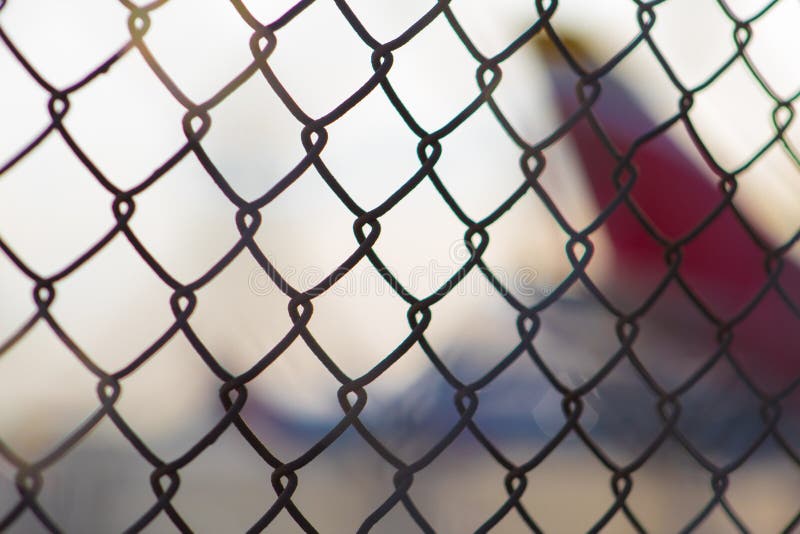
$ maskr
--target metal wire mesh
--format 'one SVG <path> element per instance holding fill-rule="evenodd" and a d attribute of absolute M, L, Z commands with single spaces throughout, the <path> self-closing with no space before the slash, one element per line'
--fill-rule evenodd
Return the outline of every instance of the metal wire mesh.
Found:
<path fill-rule="evenodd" d="M 792 265 L 786 256 L 800 232 L 776 248 L 766 243 L 735 203 L 739 176 L 776 146 L 797 165 L 800 161 L 787 135 L 798 93 L 780 97 L 747 54 L 757 23 L 781 3 L 773 0 L 744 20 L 722 0 L 716 6 L 730 22 L 735 51 L 693 87 L 684 84 L 652 35 L 663 1 L 635 1 L 639 34 L 600 65 L 592 67 L 551 22 L 564 2 L 535 1 L 536 22 L 491 57 L 480 52 L 447 1 L 432 2 L 430 9 L 389 42 L 377 39 L 346 0 L 334 1 L 340 15 L 371 53 L 371 73 L 356 90 L 327 113 L 315 116 L 301 107 L 269 62 L 281 45 L 282 30 L 302 22 L 301 14 L 315 2 L 298 2 L 273 21 L 259 20 L 242 0 L 231 0 L 230 7 L 250 28 L 251 63 L 211 96 L 195 102 L 171 77 L 145 42 L 166 0 L 142 5 L 120 0 L 128 11 L 129 40 L 72 86 L 54 86 L 33 65 L 2 24 L 9 1 L 0 2 L 0 40 L 48 98 L 49 125 L 0 167 L 0 178 L 33 154 L 50 136 L 59 137 L 112 199 L 113 228 L 72 262 L 44 277 L 0 236 L 0 249 L 32 286 L 35 312 L 1 343 L 0 355 L 8 353 L 38 326 L 45 325 L 95 379 L 99 405 L 90 417 L 44 454 L 34 459 L 0 441 L 2 460 L 13 467 L 17 496 L 1 517 L 0 530 L 10 528 L 25 515 L 33 515 L 40 527 L 56 533 L 63 528 L 39 499 L 51 469 L 81 447 L 83 439 L 103 421 L 109 421 L 148 465 L 153 501 L 126 529 L 139 532 L 164 516 L 181 532 L 197 529 L 174 503 L 181 490 L 182 472 L 233 428 L 264 463 L 274 497 L 252 521 L 250 531 L 265 530 L 283 513 L 304 531 L 328 530 L 307 515 L 295 496 L 307 468 L 351 430 L 392 470 L 394 487 L 367 517 L 357 518 L 361 531 L 368 531 L 399 508 L 425 533 L 438 530 L 413 495 L 414 481 L 463 435 L 471 435 L 501 469 L 505 496 L 495 511 L 483 519 L 476 531 L 489 531 L 513 514 L 532 531 L 542 531 L 537 510 L 523 502 L 544 462 L 570 437 L 576 437 L 608 475 L 610 504 L 593 522 L 590 531 L 599 531 L 620 518 L 633 531 L 653 529 L 632 504 L 637 474 L 671 443 L 689 453 L 712 492 L 685 524 L 666 525 L 669 529 L 690 531 L 721 512 L 732 530 L 748 531 L 747 521 L 726 498 L 731 479 L 767 441 L 773 443 L 795 471 L 800 461 L 787 425 L 798 405 L 790 399 L 800 377 L 799 366 L 787 367 L 781 389 L 766 390 L 732 350 L 737 328 L 769 298 L 779 298 L 794 330 L 799 313 L 793 281 L 780 278 Z M 136 54 L 145 61 L 153 76 L 182 107 L 185 143 L 135 187 L 121 188 L 96 165 L 65 124 L 74 96 L 112 70 L 123 57 Z M 124 367 L 110 370 L 97 363 L 94 355 L 83 350 L 51 312 L 61 285 L 120 235 L 134 248 L 139 259 L 170 289 L 169 305 L 175 318 L 170 327 Z M 239 239 L 201 275 L 185 284 L 158 261 L 134 230 L 138 199 L 186 158 L 195 158 L 234 209 Z M 193 444 L 174 457 L 159 455 L 115 407 L 128 382 L 175 337 L 183 337 L 216 381 L 223 413 Z M 204 137 L 214 128 L 213 111 L 253 78 L 279 99 L 300 126 L 304 153 L 290 171 L 249 200 L 239 193 L 203 146 Z M 289 300 L 290 327 L 279 341 L 243 372 L 232 372 L 202 340 L 190 322 L 199 302 L 198 292 L 209 285 L 241 255 L 249 255 Z M 356 243 L 343 261 L 305 289 L 294 286 L 256 242 L 254 235 L 266 226 L 263 213 L 311 168 L 350 213 Z M 274 453 L 270 441 L 252 430 L 246 417 L 249 384 L 266 373 L 294 342 L 304 343 L 338 383 L 339 418 L 308 448 L 291 457 Z M 348 375 L 309 330 L 317 299 L 365 261 L 381 276 L 382 285 L 404 300 L 410 332 L 394 350 L 382 355 L 367 372 Z M 418 167 L 397 189 L 370 210 L 359 204 L 325 162 L 331 127 L 371 95 L 387 99 L 416 140 Z M 685 126 L 706 163 L 717 177 L 718 202 L 682 239 L 667 239 L 629 193 L 637 179 L 636 154 L 675 125 Z M 457 270 L 427 295 L 403 283 L 378 252 L 383 218 L 423 184 L 432 185 L 463 227 L 464 256 Z M 461 380 L 426 336 L 437 303 L 455 297 L 470 273 L 480 273 L 514 311 L 518 336 L 513 349 L 470 381 Z M 436 130 L 423 128 L 391 82 L 395 55 L 436 21 L 444 20 L 477 65 L 473 99 Z M 414 349 L 420 347 L 446 385 L 451 420 L 440 422 L 434 443 L 408 461 L 363 417 L 368 403 L 367 388 Z M 525 303 L 484 258 L 495 225 L 531 191 L 544 203 L 567 238 L 565 249 L 572 271 L 534 304 Z M 470 218 L 436 171 L 445 141 L 480 109 L 488 109 L 519 152 L 518 187 L 482 219 Z M 690 114 L 694 101 L 733 67 L 744 65 L 772 104 L 773 135 L 743 165 L 730 169 L 717 162 L 695 129 Z M 573 72 L 577 95 L 575 112 L 546 137 L 531 140 L 518 131 L 492 94 L 503 84 L 503 64 L 536 41 Z M 764 280 L 734 315 L 720 316 L 681 270 L 685 249 L 725 213 L 734 214 L 757 248 Z M 556 393 L 564 419 L 534 454 L 519 463 L 491 436 L 492 416 L 487 418 L 483 392 L 517 361 L 526 360 Z M 628 147 L 617 147 L 592 109 L 614 69 L 636 51 L 653 55 L 681 97 L 670 118 L 641 133 Z M 615 196 L 587 226 L 577 226 L 566 217 L 540 180 L 552 147 L 571 137 L 582 122 L 603 146 L 611 163 L 608 181 L 615 185 Z M 611 320 L 616 349 L 598 354 L 598 370 L 571 385 L 556 374 L 536 344 L 544 316 L 577 288 L 586 292 Z M 712 330 L 717 344 L 688 375 L 668 387 L 653 376 L 636 338 L 669 287 L 678 288 Z M 632 214 L 662 251 L 664 273 L 634 308 L 622 307 L 591 272 L 595 237 L 620 210 Z M 649 392 L 636 400 L 651 408 L 648 417 L 657 430 L 629 461 L 618 462 L 587 425 L 587 401 L 621 364 L 630 363 Z M 698 417 L 700 427 L 720 418 L 719 411 L 701 412 L 688 400 L 717 365 L 727 365 L 748 391 L 750 405 L 760 412 L 757 432 L 737 437 L 747 443 L 725 462 L 718 462 L 681 429 L 680 423 Z M 800 524 L 800 507 L 784 524 L 787 532 Z M 637 433 L 636 421 L 611 432 Z M 404 426 L 389 411 L 384 416 L 402 433 Z M 347 479 L 336 482 L 340 491 L 354 491 Z"/>

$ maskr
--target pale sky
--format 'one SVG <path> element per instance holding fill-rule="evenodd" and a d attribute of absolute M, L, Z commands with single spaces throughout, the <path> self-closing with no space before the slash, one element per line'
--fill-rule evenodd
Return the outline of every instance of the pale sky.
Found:
<path fill-rule="evenodd" d="M 112 226 L 111 197 L 74 158 L 58 135 L 52 135 L 30 155 L 0 178 L 0 237 L 44 275 L 56 271 L 84 251 Z M 131 187 L 164 161 L 185 140 L 179 123 L 184 112 L 134 50 L 98 79 L 72 96 L 66 126 L 96 165 L 119 186 Z M 125 240 L 118 236 L 103 252 L 59 285 L 53 313 L 82 348 L 108 370 L 115 370 L 149 345 L 171 322 L 167 288 L 148 269 Z M 191 154 L 138 198 L 132 226 L 138 237 L 174 276 L 187 283 L 206 271 L 237 239 L 233 208 Z M 299 126 L 258 73 L 210 113 L 214 124 L 202 144 L 232 186 L 245 198 L 256 198 L 303 157 Z M 42 75 L 57 88 L 73 84 L 127 40 L 126 8 L 110 2 L 11 1 L 0 12 L 0 25 Z M 249 29 L 227 2 L 172 0 L 154 13 L 145 41 L 163 67 L 189 97 L 202 102 L 249 64 Z M 320 0 L 278 33 L 278 45 L 269 62 L 295 100 L 311 116 L 322 116 L 354 91 L 371 73 L 369 48 L 360 41 L 330 0 Z M 311 169 L 263 212 L 258 243 L 292 283 L 307 289 L 356 248 L 352 216 Z M 287 298 L 269 285 L 253 259 L 242 254 L 218 279 L 198 293 L 199 304 L 191 323 L 208 347 L 234 371 L 243 371 L 288 331 Z M 321 157 L 362 208 L 374 208 L 415 172 L 417 137 L 408 130 L 379 89 L 329 128 L 330 140 Z M 32 430 L 20 430 L 30 413 L 64 419 L 65 432 L 96 406 L 95 381 L 42 325 L 0 360 L 0 405 L 26 407 L 0 414 L 0 425 L 11 425 L 23 441 Z M 317 299 L 310 330 L 333 357 L 355 376 L 372 366 L 407 336 L 406 304 L 388 290 L 365 261 L 336 290 Z M 476 95 L 475 64 L 442 17 L 396 53 L 389 80 L 421 125 L 431 131 L 441 127 Z M 436 274 L 457 268 L 464 228 L 427 182 L 382 219 L 383 230 L 375 249 L 402 281 L 415 280 L 419 296 L 429 293 L 444 280 Z M 519 153 L 484 107 L 443 142 L 444 154 L 435 169 L 470 217 L 484 217 L 520 184 Z M 187 414 L 214 403 L 216 382 L 180 335 L 124 384 L 119 409 L 138 426 L 156 432 L 186 423 Z M 770 103 L 740 65 L 699 96 L 690 116 L 711 151 L 732 168 L 750 157 L 771 134 Z M 654 38 L 685 84 L 697 84 L 733 51 L 732 28 L 715 1 L 672 0 L 657 8 Z M 530 193 L 492 229 L 486 263 L 509 274 L 533 268 L 537 288 L 557 284 L 569 268 L 563 253 L 564 238 L 541 203 Z M 773 150 L 741 177 L 741 198 L 749 213 L 776 239 L 787 239 L 800 220 L 798 168 L 779 150 Z M 514 337 L 514 313 L 473 273 L 476 290 L 437 305 L 429 337 L 442 352 L 457 339 L 505 347 L 505 332 Z M 514 126 L 530 141 L 544 137 L 559 121 L 549 102 L 544 67 L 529 47 L 502 64 L 503 78 L 495 98 Z M 299 340 L 253 385 L 256 392 L 300 411 L 319 413 L 336 410 L 335 383 Z M 48 124 L 47 96 L 0 45 L 0 164 L 6 162 Z M 754 25 L 753 60 L 778 93 L 787 97 L 800 87 L 798 3 L 785 1 Z M 586 40 L 602 61 L 638 32 L 633 1 L 561 0 L 554 25 Z M 483 53 L 495 54 L 536 18 L 533 1 L 454 1 L 452 9 Z M 649 53 L 642 46 L 618 71 L 656 117 L 667 118 L 677 107 L 677 94 Z M 591 220 L 593 208 L 566 145 L 551 152 L 545 179 L 575 224 Z M 349 3 L 377 39 L 392 39 L 429 8 L 431 2 L 361 2 Z M 33 312 L 30 283 L 6 260 L 0 257 L 0 337 L 5 338 Z M 429 366 L 416 348 L 374 387 L 376 398 L 399 393 Z M 272 2 L 253 13 L 265 22 L 281 14 L 292 2 Z M 763 2 L 727 2 L 744 16 Z M 794 123 L 787 136 L 800 146 L 800 132 Z M 688 136 L 670 132 L 688 149 Z"/>

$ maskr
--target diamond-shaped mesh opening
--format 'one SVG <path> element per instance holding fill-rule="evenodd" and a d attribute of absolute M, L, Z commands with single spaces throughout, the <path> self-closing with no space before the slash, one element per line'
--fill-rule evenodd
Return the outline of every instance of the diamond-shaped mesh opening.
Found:
<path fill-rule="evenodd" d="M 0 406 L 0 531 L 300 531 L 549 532 L 790 531 L 800 523 L 795 496 L 800 463 L 800 276 L 798 236 L 797 7 L 790 1 L 638 1 L 242 2 L 195 5 L 187 0 L 76 6 L 51 1 L 0 3 Z"/>

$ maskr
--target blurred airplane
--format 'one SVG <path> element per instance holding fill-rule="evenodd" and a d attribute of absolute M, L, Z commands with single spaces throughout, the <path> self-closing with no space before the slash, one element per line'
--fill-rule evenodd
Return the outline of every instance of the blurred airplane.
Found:
<path fill-rule="evenodd" d="M 579 78 L 553 44 L 545 48 L 555 99 L 564 121 L 575 119 L 568 135 L 584 168 L 598 207 L 598 216 L 610 239 L 614 270 L 612 279 L 599 284 L 619 310 L 619 316 L 637 321 L 645 329 L 648 322 L 657 323 L 673 341 L 668 362 L 687 369 L 680 361 L 693 359 L 696 372 L 705 361 L 718 360 L 718 365 L 736 367 L 735 373 L 750 380 L 754 394 L 764 399 L 769 395 L 789 395 L 791 387 L 800 377 L 800 316 L 797 305 L 800 294 L 800 268 L 784 254 L 791 244 L 775 245 L 762 235 L 756 221 L 747 220 L 736 206 L 735 176 L 727 176 L 718 168 L 715 185 L 711 168 L 700 168 L 669 138 L 667 130 L 689 124 L 689 119 L 680 113 L 662 124 L 656 124 L 613 72 L 600 76 L 596 82 L 579 84 Z M 566 39 L 566 47 L 587 70 L 587 82 L 592 72 L 585 46 L 574 39 Z"/>

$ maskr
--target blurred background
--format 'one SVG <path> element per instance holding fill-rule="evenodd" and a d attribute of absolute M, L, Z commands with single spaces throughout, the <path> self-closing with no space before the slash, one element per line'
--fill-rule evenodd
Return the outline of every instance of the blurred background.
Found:
<path fill-rule="evenodd" d="M 78 82 L 130 41 L 127 2 L 0 1 L 0 169 L 0 239 L 29 269 L 43 277 L 53 276 L 81 256 L 113 228 L 112 197 L 55 131 L 25 156 L 8 166 L 51 123 L 48 92 L 25 70 L 12 45 L 51 86 L 62 90 Z M 99 171 L 121 190 L 137 187 L 187 142 L 181 125 L 186 109 L 165 87 L 135 47 L 94 80 L 70 94 L 63 126 Z M 56 285 L 51 315 L 78 348 L 106 373 L 117 373 L 174 325 L 169 289 L 120 233 Z M 53 450 L 98 409 L 97 379 L 42 319 L 0 355 L 0 440 L 24 462 L 35 463 Z M 136 196 L 130 229 L 158 263 L 177 281 L 187 285 L 206 274 L 240 239 L 233 205 L 191 152 Z M 126 529 L 155 502 L 148 478 L 153 468 L 106 417 L 79 443 L 46 470 L 38 503 L 67 532 L 111 532 Z M 194 446 L 224 414 L 217 395 L 221 383 L 180 331 L 124 380 L 115 410 L 162 461 L 173 461 Z M 236 194 L 249 201 L 262 196 L 303 159 L 302 127 L 258 71 L 210 111 L 211 126 L 201 146 Z M 144 43 L 165 73 L 196 104 L 209 99 L 254 61 L 248 43 L 253 32 L 230 2 L 169 0 L 151 11 Z M 234 376 L 251 368 L 290 331 L 289 300 L 246 249 L 199 290 L 189 325 L 215 359 Z M 295 103 L 310 117 L 323 117 L 356 91 L 373 73 L 368 48 L 333 1 L 317 0 L 279 30 L 269 65 Z M 314 287 L 356 250 L 355 217 L 312 166 L 265 208 L 255 242 L 289 284 L 301 291 Z M 299 457 L 340 421 L 339 383 L 299 337 L 249 385 L 243 417 L 261 441 L 284 463 Z M 419 170 L 418 138 L 379 87 L 330 125 L 321 160 L 363 210 L 376 209 Z M 352 379 L 367 373 L 409 336 L 408 306 L 364 259 L 329 290 L 316 297 L 308 329 L 334 362 Z M 245 531 L 275 502 L 269 468 L 232 427 L 180 472 L 181 486 L 172 504 L 196 532 Z M 360 419 L 399 457 L 410 464 L 423 455 L 459 421 L 452 390 L 417 343 L 366 388 L 370 399 Z M 420 299 L 436 291 L 471 256 L 463 240 L 466 229 L 429 180 L 425 180 L 380 219 L 381 233 L 373 249 L 398 280 Z M 322 532 L 353 532 L 394 490 L 394 469 L 351 428 L 299 473 L 294 502 Z M 454 375 L 466 383 L 478 380 L 520 343 L 516 312 L 476 268 L 434 307 L 425 338 Z M 388 78 L 401 101 L 426 132 L 441 129 L 479 95 L 475 61 L 442 14 L 396 52 Z M 485 104 L 443 139 L 436 173 L 468 218 L 484 219 L 524 183 L 519 149 Z M 573 271 L 564 249 L 568 237 L 539 196 L 530 190 L 489 229 L 490 243 L 481 259 L 527 307 L 544 299 Z M 466 431 L 414 479 L 410 494 L 436 532 L 474 531 L 506 502 L 505 469 Z M 546 446 L 565 424 L 561 395 L 525 354 L 481 391 L 476 422 L 512 462 L 524 463 Z M 614 503 L 610 471 L 573 432 L 532 472 L 522 500 L 544 532 L 587 531 Z M 706 148 L 727 169 L 738 169 L 773 136 L 772 103 L 739 60 L 698 96 L 689 116 Z M 571 388 L 583 383 L 619 348 L 612 318 L 576 289 L 543 312 L 533 345 L 554 374 Z M 736 52 L 733 23 L 716 0 L 669 0 L 656 4 L 652 36 L 684 85 L 697 86 Z M 668 440 L 636 474 L 629 503 L 647 531 L 673 531 L 687 524 L 714 499 L 711 476 L 680 444 Z M 642 452 L 662 428 L 655 401 L 630 365 L 622 365 L 586 397 L 580 423 L 614 461 L 624 465 Z M 800 469 L 770 440 L 731 475 L 725 498 L 747 527 L 759 532 L 783 528 L 795 515 Z M 800 187 L 796 164 L 783 150 L 770 149 L 739 175 L 737 205 L 775 244 L 789 241 L 800 224 Z M 562 124 L 548 81 L 547 64 L 529 43 L 501 63 L 502 80 L 492 98 L 527 143 L 538 143 Z M 561 0 L 551 22 L 556 31 L 584 41 L 596 63 L 603 64 L 641 32 L 634 0 Z M 754 23 L 748 55 L 781 98 L 791 98 L 800 87 L 799 4 L 781 0 Z M 535 2 L 454 0 L 449 8 L 479 52 L 495 56 L 538 20 Z M 598 214 L 569 138 L 547 148 L 547 167 L 539 181 L 573 228 L 587 227 Z M 647 46 L 641 45 L 614 69 L 657 122 L 675 115 L 680 95 Z M 759 415 L 740 412 L 736 392 L 724 392 L 712 405 L 721 435 L 696 434 L 697 441 L 731 446 L 704 450 L 722 465 L 738 456 L 760 431 Z M 35 313 L 34 283 L 7 254 L 0 254 L 0 344 L 12 339 Z M 365 28 L 381 43 L 395 39 L 434 6 L 434 2 L 347 1 Z M 20 501 L 13 482 L 19 466 L 0 459 L 0 515 Z M 292 7 L 292 2 L 243 2 L 257 20 L 267 25 Z M 400 503 L 375 526 L 383 533 L 418 529 Z M 736 531 L 736 526 L 718 505 L 703 524 L 708 532 Z M 742 21 L 766 6 L 764 0 L 725 3 Z M 701 158 L 683 127 L 666 132 L 699 164 Z M 528 528 L 512 509 L 496 530 L 514 533 Z M 30 510 L 13 525 L 20 533 L 44 530 Z M 592 261 L 592 277 L 612 277 L 609 259 L 600 253 Z M 271 526 L 277 533 L 301 530 L 284 510 Z M 635 531 L 620 511 L 608 525 L 609 532 Z M 153 533 L 175 530 L 163 512 L 148 526 Z M 796 145 L 800 132 L 791 125 L 785 136 Z M 606 238 L 602 229 L 591 236 L 599 249 Z M 695 412 L 696 426 L 702 428 L 709 412 Z"/>

